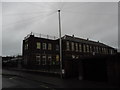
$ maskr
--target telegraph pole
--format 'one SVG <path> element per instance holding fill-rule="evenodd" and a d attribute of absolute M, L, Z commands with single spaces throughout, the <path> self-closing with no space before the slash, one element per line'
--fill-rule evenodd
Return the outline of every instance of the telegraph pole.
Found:
<path fill-rule="evenodd" d="M 59 49 L 60 53 L 60 67 L 61 79 L 62 77 L 62 73 L 63 73 L 62 69 L 63 71 L 62 66 L 62 45 L 61 32 L 61 23 L 60 14 L 60 10 L 58 8 L 58 12 L 59 24 L 59 43 L 60 49 L 59 47 L 60 51 Z"/>

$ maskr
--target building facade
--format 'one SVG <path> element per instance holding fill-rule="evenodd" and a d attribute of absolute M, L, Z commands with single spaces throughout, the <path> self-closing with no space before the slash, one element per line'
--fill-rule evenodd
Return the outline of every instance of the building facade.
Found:
<path fill-rule="evenodd" d="M 23 66 L 27 68 L 43 69 L 47 71 L 51 70 L 60 71 L 60 67 L 59 46 L 59 38 L 57 39 L 49 39 L 47 35 L 47 38 L 37 37 L 36 38 L 35 34 L 29 34 L 23 41 Z M 80 59 L 85 58 L 96 56 L 107 55 L 112 55 L 116 54 L 117 50 L 109 46 L 99 42 L 92 41 L 88 39 L 83 39 L 72 36 L 66 35 L 62 37 L 62 60 L 63 68 L 66 69 L 68 67 L 69 61 L 73 61 L 73 60 L 80 61 Z M 72 63 L 74 62 L 70 62 Z M 73 71 L 75 71 L 74 69 Z"/>

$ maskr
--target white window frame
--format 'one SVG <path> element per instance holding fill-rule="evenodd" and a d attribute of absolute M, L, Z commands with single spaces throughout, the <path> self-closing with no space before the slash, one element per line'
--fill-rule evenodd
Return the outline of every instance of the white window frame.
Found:
<path fill-rule="evenodd" d="M 43 43 L 43 48 L 42 46 L 43 50 L 45 50 L 47 49 L 47 44 L 45 43 Z"/>
<path fill-rule="evenodd" d="M 42 55 L 38 54 L 36 56 L 36 62 L 40 62 L 38 63 L 36 64 L 39 65 L 41 64 L 41 56 Z M 39 59 L 38 60 L 38 58 L 39 58 Z"/>
<path fill-rule="evenodd" d="M 42 65 L 46 65 L 46 55 L 42 55 Z"/>

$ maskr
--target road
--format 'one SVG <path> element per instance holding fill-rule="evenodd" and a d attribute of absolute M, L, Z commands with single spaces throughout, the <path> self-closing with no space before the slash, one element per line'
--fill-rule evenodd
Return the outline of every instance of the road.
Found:
<path fill-rule="evenodd" d="M 2 71 L 3 78 L 2 76 L 3 82 L 2 80 L 3 86 L 3 88 L 48 88 L 52 89 L 63 88 L 119 88 L 119 86 L 113 85 L 106 82 L 89 81 L 85 80 L 80 80 L 76 78 L 74 79 L 75 78 L 71 79 L 73 78 L 69 79 L 63 79 L 56 77 L 47 75 L 43 75 L 42 73 L 42 75 L 38 73 L 34 74 L 36 73 L 30 72 L 29 73 L 27 72 L 17 71 L 4 69 Z"/>
<path fill-rule="evenodd" d="M 46 85 L 40 82 L 27 79 L 24 78 L 11 75 L 3 75 L 2 78 L 2 88 L 51 88 Z"/>

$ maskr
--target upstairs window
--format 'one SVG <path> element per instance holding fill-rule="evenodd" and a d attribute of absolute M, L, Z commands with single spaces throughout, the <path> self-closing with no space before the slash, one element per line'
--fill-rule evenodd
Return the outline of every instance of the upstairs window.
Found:
<path fill-rule="evenodd" d="M 56 47 L 56 51 L 60 50 L 59 49 L 59 45 L 57 43 Z"/>
<path fill-rule="evenodd" d="M 71 50 L 74 51 L 74 42 L 71 42 Z"/>
<path fill-rule="evenodd" d="M 96 52 L 96 47 L 94 45 L 94 52 Z"/>
<path fill-rule="evenodd" d="M 101 47 L 98 48 L 99 52 L 100 54 L 101 52 Z"/>
<path fill-rule="evenodd" d="M 76 52 L 78 52 L 78 43 L 75 43 Z"/>
<path fill-rule="evenodd" d="M 90 46 L 90 52 L 92 52 L 92 46 Z"/>
<path fill-rule="evenodd" d="M 87 52 L 89 52 L 89 45 L 87 45 Z"/>
<path fill-rule="evenodd" d="M 37 49 L 41 49 L 41 43 L 39 42 L 37 42 Z"/>
<path fill-rule="evenodd" d="M 98 54 L 98 47 L 96 47 L 96 51 Z"/>
<path fill-rule="evenodd" d="M 102 48 L 102 53 L 104 53 L 104 48 Z"/>
<path fill-rule="evenodd" d="M 104 52 L 106 55 L 106 48 L 104 48 Z"/>
<path fill-rule="evenodd" d="M 108 54 L 108 49 L 106 47 L 106 54 Z"/>
<path fill-rule="evenodd" d="M 66 50 L 69 51 L 70 50 L 69 41 L 67 41 L 66 44 Z"/>
<path fill-rule="evenodd" d="M 48 45 L 48 50 L 52 50 L 52 44 L 50 42 Z"/>
<path fill-rule="evenodd" d="M 47 49 L 46 44 L 47 43 L 43 43 L 43 50 L 46 50 Z"/>
<path fill-rule="evenodd" d="M 113 50 L 111 48 L 110 50 L 110 54 L 113 54 Z"/>
<path fill-rule="evenodd" d="M 82 46 L 83 45 L 79 44 L 79 51 L 82 52 Z"/>
<path fill-rule="evenodd" d="M 83 48 L 83 52 L 86 52 L 86 47 L 84 43 Z"/>

